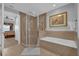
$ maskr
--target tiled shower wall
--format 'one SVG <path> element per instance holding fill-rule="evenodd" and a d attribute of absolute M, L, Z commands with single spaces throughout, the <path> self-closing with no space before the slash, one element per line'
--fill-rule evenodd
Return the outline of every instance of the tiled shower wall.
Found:
<path fill-rule="evenodd" d="M 20 13 L 20 43 L 25 46 L 26 44 L 26 14 L 25 14 L 21 12 Z"/>
<path fill-rule="evenodd" d="M 37 46 L 38 36 L 37 23 L 37 17 L 35 17 L 28 15 L 27 18 L 27 25 L 26 23 L 27 27 L 27 42 L 26 46 L 31 47 L 36 47 Z"/>

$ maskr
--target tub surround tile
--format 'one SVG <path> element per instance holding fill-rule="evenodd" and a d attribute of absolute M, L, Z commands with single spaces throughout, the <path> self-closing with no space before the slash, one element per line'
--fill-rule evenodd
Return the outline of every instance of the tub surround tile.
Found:
<path fill-rule="evenodd" d="M 48 42 L 46 41 L 40 40 L 40 47 L 45 49 L 53 53 L 63 56 L 77 56 L 77 49 L 68 47 L 66 46 L 61 45 L 53 43 Z"/>
<path fill-rule="evenodd" d="M 45 41 L 52 43 L 55 43 L 61 45 L 62 45 L 73 48 L 77 48 L 76 42 L 72 40 L 63 39 L 59 38 L 51 37 L 44 37 L 39 39 Z"/>

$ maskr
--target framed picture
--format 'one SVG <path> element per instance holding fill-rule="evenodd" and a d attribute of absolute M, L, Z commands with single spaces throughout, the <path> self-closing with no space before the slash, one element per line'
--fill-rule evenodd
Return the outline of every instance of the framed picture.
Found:
<path fill-rule="evenodd" d="M 67 26 L 67 12 L 62 12 L 64 13 L 58 13 L 60 14 L 53 15 L 49 17 L 49 26 L 52 27 L 61 27 L 59 26 L 63 27 L 61 26 Z"/>

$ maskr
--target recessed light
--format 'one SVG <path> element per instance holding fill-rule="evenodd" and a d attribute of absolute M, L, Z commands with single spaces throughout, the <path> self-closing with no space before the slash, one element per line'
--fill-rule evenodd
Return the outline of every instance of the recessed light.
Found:
<path fill-rule="evenodd" d="M 58 15 L 58 17 L 62 16 L 63 15 Z"/>
<path fill-rule="evenodd" d="M 53 4 L 53 7 L 56 7 L 56 4 Z"/>

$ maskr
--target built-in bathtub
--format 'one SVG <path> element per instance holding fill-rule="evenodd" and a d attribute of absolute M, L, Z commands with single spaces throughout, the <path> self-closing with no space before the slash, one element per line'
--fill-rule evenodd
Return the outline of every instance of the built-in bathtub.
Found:
<path fill-rule="evenodd" d="M 70 40 L 58 38 L 52 37 L 43 37 L 41 38 L 40 39 L 40 47 L 43 48 L 44 48 L 52 52 L 54 52 L 60 55 L 77 55 L 77 46 L 75 41 L 74 40 Z"/>
<path fill-rule="evenodd" d="M 39 40 L 47 41 L 53 43 L 54 43 L 66 46 L 74 48 L 77 48 L 76 42 L 72 40 L 63 39 L 59 38 L 49 37 L 44 37 Z"/>

